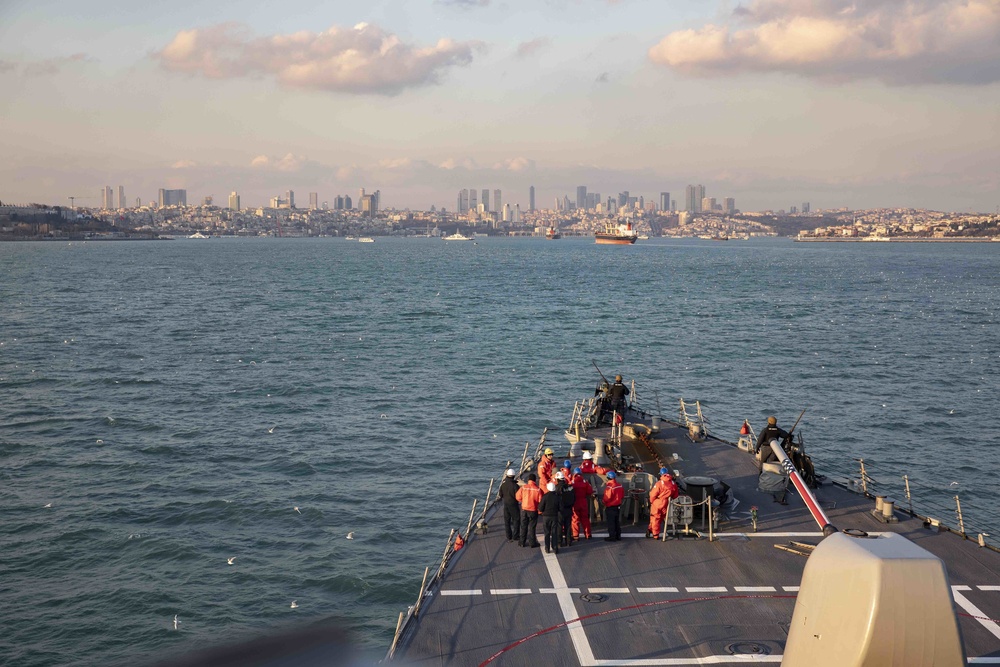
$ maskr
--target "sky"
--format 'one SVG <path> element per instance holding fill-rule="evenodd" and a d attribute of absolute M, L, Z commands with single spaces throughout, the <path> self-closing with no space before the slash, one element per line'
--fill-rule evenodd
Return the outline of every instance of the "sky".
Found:
<path fill-rule="evenodd" d="M 292 189 L 300 206 L 316 191 L 321 201 L 378 189 L 383 207 L 454 210 L 459 189 L 502 189 L 504 201 L 527 209 L 529 186 L 535 186 L 537 207 L 549 207 L 582 184 L 606 198 L 624 190 L 656 202 L 665 190 L 683 206 L 685 185 L 703 184 L 709 197 L 733 197 L 741 210 L 787 209 L 809 201 L 813 208 L 915 207 L 946 211 L 995 213 L 1000 205 L 1000 0 L 407 0 L 246 2 L 177 0 L 153 4 L 121 0 L 0 0 L 0 202 L 98 206 L 103 186 L 124 187 L 128 201 L 155 201 L 159 188 L 185 188 L 190 204 L 210 195 L 224 206 L 231 191 L 239 191 L 244 207 L 262 205 Z"/>

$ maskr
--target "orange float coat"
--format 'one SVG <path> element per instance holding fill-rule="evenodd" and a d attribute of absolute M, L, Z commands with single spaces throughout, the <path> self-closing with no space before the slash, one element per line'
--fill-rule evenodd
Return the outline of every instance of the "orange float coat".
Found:
<path fill-rule="evenodd" d="M 537 467 L 538 485 L 543 495 L 547 488 L 547 484 L 552 481 L 554 481 L 554 460 L 545 455 L 544 454 Z"/>
<path fill-rule="evenodd" d="M 592 474 L 596 473 L 596 469 L 592 460 L 583 460 L 580 466 L 581 472 L 584 474 Z"/>
<path fill-rule="evenodd" d="M 585 480 L 580 473 L 573 477 L 572 489 L 575 495 L 573 510 L 572 527 L 572 534 L 574 539 L 579 539 L 581 530 L 587 539 L 591 537 L 590 506 L 590 499 L 594 493 L 592 485 Z"/>
<path fill-rule="evenodd" d="M 533 512 L 537 512 L 538 506 L 542 496 L 542 492 L 535 482 L 530 480 L 516 492 L 515 498 L 520 504 L 522 510 Z"/>
<path fill-rule="evenodd" d="M 609 480 L 605 486 L 602 500 L 605 507 L 617 507 L 621 505 L 624 499 L 624 488 L 614 480 Z"/>
<path fill-rule="evenodd" d="M 649 529 L 654 538 L 659 538 L 661 529 L 667 513 L 670 500 L 677 498 L 679 494 L 679 489 L 670 475 L 663 475 L 654 486 L 650 493 L 650 520 Z"/>

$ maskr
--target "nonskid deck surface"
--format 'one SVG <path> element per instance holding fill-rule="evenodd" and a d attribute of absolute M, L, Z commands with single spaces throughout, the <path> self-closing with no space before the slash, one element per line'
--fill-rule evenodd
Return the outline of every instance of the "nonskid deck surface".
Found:
<path fill-rule="evenodd" d="M 776 548 L 794 542 L 817 544 L 823 538 L 800 498 L 790 493 L 787 507 L 756 490 L 757 470 L 752 456 L 720 441 L 691 443 L 680 429 L 664 429 L 653 443 L 656 453 L 685 475 L 709 475 L 730 485 L 741 505 L 720 523 L 718 539 L 680 538 L 661 542 L 644 538 L 646 521 L 622 517 L 625 533 L 621 542 L 604 542 L 603 524 L 595 525 L 594 537 L 552 554 L 506 542 L 500 513 L 491 514 L 489 533 L 475 536 L 453 560 L 438 588 L 433 589 L 396 651 L 396 662 L 415 665 L 479 665 L 495 656 L 492 665 L 537 665 L 542 656 L 560 656 L 553 664 L 608 665 L 694 665 L 756 662 L 779 664 L 807 557 Z M 1000 554 L 956 535 L 926 528 L 921 521 L 897 512 L 899 523 L 883 524 L 869 514 L 873 503 L 862 495 L 826 483 L 815 494 L 835 526 L 865 530 L 871 535 L 898 532 L 945 560 L 970 664 L 1000 664 L 1000 625 L 989 619 L 1000 619 Z M 751 505 L 759 507 L 758 532 L 753 533 L 749 513 Z M 639 447 L 632 453 L 653 462 L 653 455 Z"/>

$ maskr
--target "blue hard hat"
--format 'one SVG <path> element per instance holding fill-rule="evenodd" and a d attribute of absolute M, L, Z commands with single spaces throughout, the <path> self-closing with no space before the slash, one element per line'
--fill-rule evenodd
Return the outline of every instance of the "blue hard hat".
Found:
<path fill-rule="evenodd" d="M 573 469 L 573 473 L 574 475 L 578 474 L 581 474 L 581 469 L 578 467 Z"/>
<path fill-rule="evenodd" d="M 569 468 L 570 468 L 572 464 L 570 460 L 565 460 L 562 467 Z"/>
<path fill-rule="evenodd" d="M 609 471 L 607 474 L 607 478 L 612 480 L 616 478 L 616 473 L 613 471 Z"/>
<path fill-rule="evenodd" d="M 669 470 L 666 468 L 664 467 L 660 469 L 659 472 L 660 475 L 664 475 L 669 474 Z"/>

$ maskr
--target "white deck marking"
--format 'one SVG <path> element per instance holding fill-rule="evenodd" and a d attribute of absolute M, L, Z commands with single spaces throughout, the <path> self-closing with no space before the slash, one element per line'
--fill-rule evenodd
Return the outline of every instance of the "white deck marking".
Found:
<path fill-rule="evenodd" d="M 555 555 L 545 552 L 543 548 L 539 547 L 551 580 L 564 621 L 570 621 L 578 617 L 574 602 L 558 561 Z M 574 621 L 566 626 L 576 652 L 578 662 L 583 666 L 591 666 L 596 664 L 592 648 L 580 621 Z M 575 589 L 577 593 L 579 589 Z"/>
<path fill-rule="evenodd" d="M 734 586 L 734 591 L 739 592 L 776 592 L 776 588 L 772 586 Z"/>
<path fill-rule="evenodd" d="M 971 664 L 1000 664 L 1000 657 L 968 657 L 967 662 Z"/>
<path fill-rule="evenodd" d="M 630 592 L 630 589 L 626 587 L 627 588 L 589 588 L 587 592 L 592 593 L 602 594 L 619 593 L 626 594 Z"/>
<path fill-rule="evenodd" d="M 440 595 L 445 596 L 459 596 L 466 595 L 464 596 L 475 595 L 482 595 L 482 591 L 478 589 L 468 589 L 464 590 L 458 589 L 453 589 L 449 590 L 439 590 Z"/>
<path fill-rule="evenodd" d="M 714 655 L 705 657 L 648 659 L 620 659 L 598 660 L 588 667 L 630 667 L 663 666 L 706 665 L 739 663 L 743 664 L 754 663 L 781 663 L 782 655 Z"/>
<path fill-rule="evenodd" d="M 977 617 L 976 619 L 983 627 L 997 638 L 1000 639 L 1000 625 L 991 620 L 988 620 L 989 616 L 981 610 L 965 597 L 961 592 L 971 590 L 970 586 L 957 586 L 953 585 L 951 588 L 955 602 L 971 615 Z"/>
<path fill-rule="evenodd" d="M 635 590 L 639 593 L 678 593 L 679 589 L 675 587 L 656 587 L 644 588 L 640 587 Z"/>
<path fill-rule="evenodd" d="M 782 586 L 782 589 L 787 592 L 797 592 L 801 589 L 800 588 L 799 586 Z"/>
<path fill-rule="evenodd" d="M 982 591 L 1000 591 L 1000 586 L 992 585 L 980 585 L 976 587 Z"/>
<path fill-rule="evenodd" d="M 686 591 L 690 593 L 723 593 L 728 592 L 727 587 L 723 586 L 718 587 L 686 587 Z"/>
<path fill-rule="evenodd" d="M 558 594 L 563 592 L 570 593 L 581 593 L 581 588 L 574 588 L 568 587 L 566 588 L 539 588 L 539 593 L 550 594 Z"/>
<path fill-rule="evenodd" d="M 494 595 L 515 595 L 532 594 L 532 589 L 528 588 L 524 589 L 518 588 L 513 589 L 490 589 L 490 593 Z"/>

